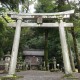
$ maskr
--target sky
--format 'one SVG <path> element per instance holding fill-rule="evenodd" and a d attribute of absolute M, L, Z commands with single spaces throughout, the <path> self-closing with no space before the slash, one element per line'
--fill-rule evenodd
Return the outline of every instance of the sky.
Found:
<path fill-rule="evenodd" d="M 33 4 L 29 6 L 29 13 L 31 13 L 35 12 L 34 5 L 35 4 Z"/>
<path fill-rule="evenodd" d="M 34 13 L 35 12 L 34 5 L 36 2 L 37 4 L 37 0 L 36 0 L 33 2 L 34 3 L 29 6 L 29 10 L 28 13 Z M 22 4 L 20 2 L 19 7 L 19 12 L 22 12 Z M 25 11 L 24 10 L 24 12 L 25 12 Z"/>
<path fill-rule="evenodd" d="M 68 1 L 73 1 L 77 2 L 80 1 L 80 0 L 70 0 Z"/>
<path fill-rule="evenodd" d="M 35 12 L 34 5 L 35 4 L 37 3 L 37 0 L 35 0 L 34 4 L 31 4 L 29 7 L 29 13 L 31 13 Z"/>
<path fill-rule="evenodd" d="M 2 6 L 0 2 L 0 7 L 2 7 Z"/>

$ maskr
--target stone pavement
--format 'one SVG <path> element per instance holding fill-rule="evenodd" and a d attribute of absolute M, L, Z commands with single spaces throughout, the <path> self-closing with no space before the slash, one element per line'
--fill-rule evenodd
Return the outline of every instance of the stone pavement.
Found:
<path fill-rule="evenodd" d="M 25 76 L 24 77 L 23 79 L 17 79 L 20 80 L 60 80 L 61 76 L 62 78 L 63 73 L 59 72 L 58 74 L 58 72 L 54 72 L 53 74 L 53 72 L 45 71 L 37 71 L 31 70 L 33 71 L 26 71 L 18 73 L 16 74 L 21 75 Z"/>
<path fill-rule="evenodd" d="M 24 76 L 24 78 L 17 79 L 20 80 L 63 80 L 62 77 L 62 76 L 65 74 L 61 72 L 57 72 L 43 71 L 37 71 L 32 70 L 28 71 L 25 71 L 17 72 L 17 75 L 22 76 Z M 80 80 L 80 74 L 80 73 L 73 73 L 75 76 L 79 78 L 78 80 Z M 5 76 L 7 74 L 0 74 L 0 76 Z M 72 80 L 74 79 L 69 79 Z M 65 78 L 64 80 L 66 80 Z"/>
<path fill-rule="evenodd" d="M 31 70 L 33 71 L 24 71 L 16 74 L 19 75 L 23 76 L 25 77 L 17 80 L 63 80 L 62 78 L 64 74 L 65 73 L 60 72 L 56 72 L 44 71 L 37 71 Z M 78 73 L 76 73 L 72 74 L 79 78 L 79 80 L 80 80 L 80 74 Z M 67 79 L 63 79 L 65 80 Z"/>

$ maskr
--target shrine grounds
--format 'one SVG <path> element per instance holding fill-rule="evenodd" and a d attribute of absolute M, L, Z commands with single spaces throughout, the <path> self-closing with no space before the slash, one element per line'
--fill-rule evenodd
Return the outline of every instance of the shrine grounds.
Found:
<path fill-rule="evenodd" d="M 19 76 L 23 76 L 24 77 L 16 80 L 68 80 L 64 78 L 63 79 L 64 73 L 62 72 L 57 72 L 43 71 L 37 71 L 33 70 L 29 70 L 27 71 L 23 71 L 15 73 Z M 80 80 L 80 73 L 75 73 L 77 72 L 73 73 L 74 76 L 78 78 L 79 79 L 68 79 L 71 80 Z M 0 74 L 0 77 L 7 75 L 8 74 Z"/>

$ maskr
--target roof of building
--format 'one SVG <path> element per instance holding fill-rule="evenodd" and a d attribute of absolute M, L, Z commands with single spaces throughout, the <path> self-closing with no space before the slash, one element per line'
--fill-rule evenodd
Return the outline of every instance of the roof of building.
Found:
<path fill-rule="evenodd" d="M 44 51 L 42 50 L 25 50 L 24 52 L 23 50 L 23 55 L 31 55 L 40 56 L 44 56 Z"/>

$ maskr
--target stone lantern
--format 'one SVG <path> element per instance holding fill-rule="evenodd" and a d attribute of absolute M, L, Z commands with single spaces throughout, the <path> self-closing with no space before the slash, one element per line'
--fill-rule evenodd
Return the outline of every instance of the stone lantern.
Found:
<path fill-rule="evenodd" d="M 9 54 L 7 54 L 3 57 L 5 57 L 5 71 L 8 72 L 10 63 L 11 57 L 11 55 Z"/>
<path fill-rule="evenodd" d="M 56 60 L 54 56 L 53 60 L 54 70 L 56 70 Z"/>

